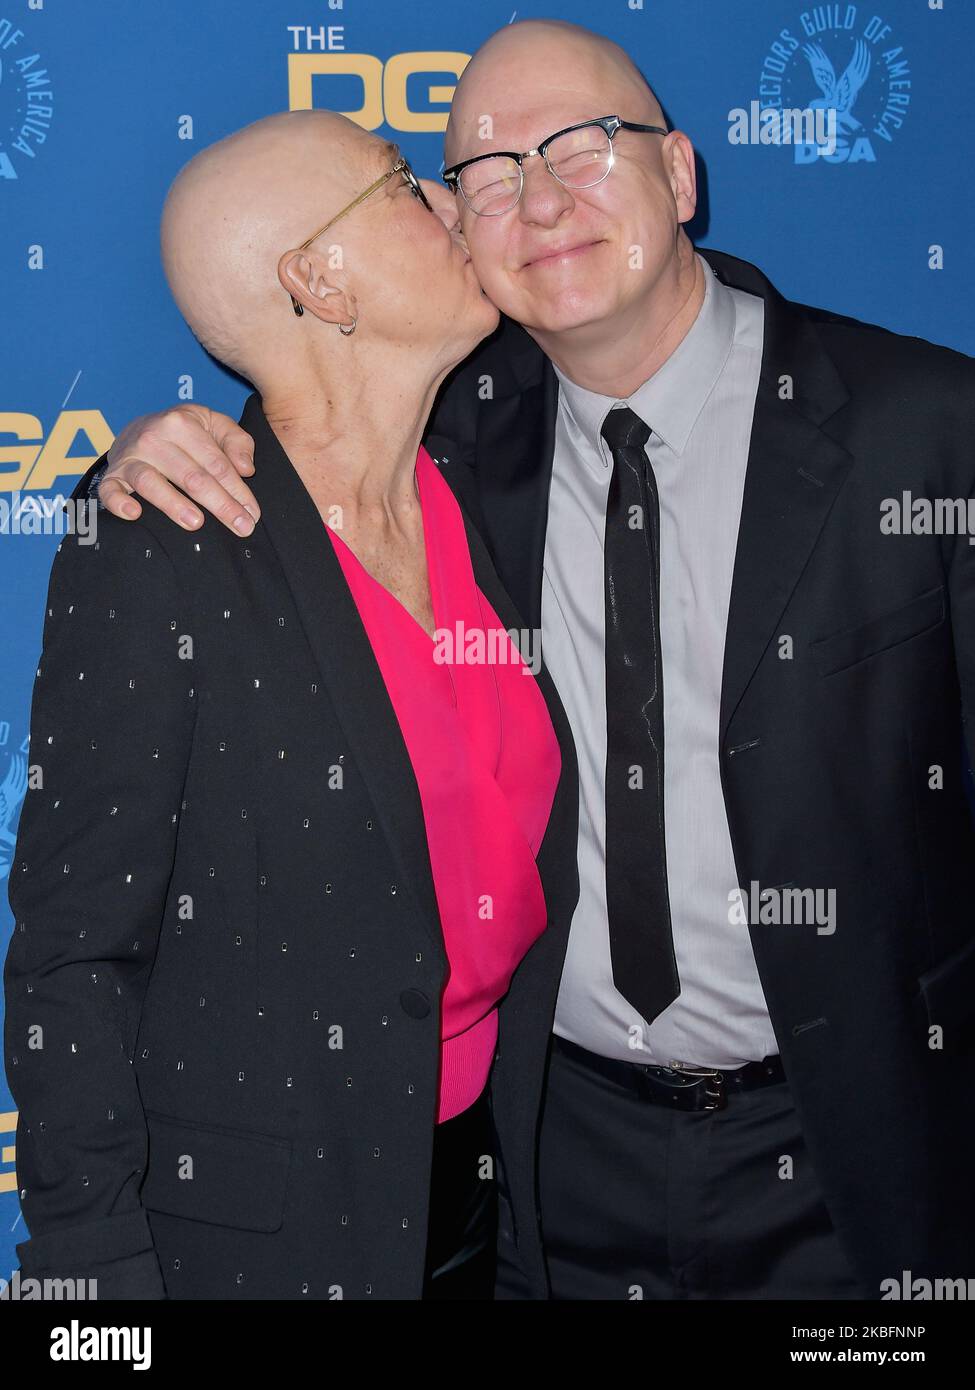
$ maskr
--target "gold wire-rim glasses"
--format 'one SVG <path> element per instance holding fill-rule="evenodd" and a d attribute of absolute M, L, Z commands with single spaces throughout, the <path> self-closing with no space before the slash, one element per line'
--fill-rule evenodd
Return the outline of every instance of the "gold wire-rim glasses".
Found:
<path fill-rule="evenodd" d="M 389 170 L 372 183 L 351 202 L 302 243 L 297 250 L 307 250 L 313 241 L 387 182 L 392 177 L 401 172 L 414 194 L 429 211 L 433 210 L 415 174 L 405 157 L 400 156 Z M 304 312 L 303 307 L 292 294 L 291 299 L 295 314 L 300 317 Z"/>

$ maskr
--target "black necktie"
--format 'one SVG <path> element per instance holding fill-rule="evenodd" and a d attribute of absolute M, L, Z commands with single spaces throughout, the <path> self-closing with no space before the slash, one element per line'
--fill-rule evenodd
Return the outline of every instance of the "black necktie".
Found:
<path fill-rule="evenodd" d="M 608 497 L 605 533 L 605 651 L 607 722 L 606 803 L 606 888 L 613 977 L 617 989 L 648 1023 L 658 1016 L 681 992 L 672 937 L 664 833 L 664 749 L 663 690 L 659 614 L 659 504 L 653 471 L 645 447 L 652 430 L 631 409 L 611 408 L 600 431 L 613 453 L 614 467 Z"/>

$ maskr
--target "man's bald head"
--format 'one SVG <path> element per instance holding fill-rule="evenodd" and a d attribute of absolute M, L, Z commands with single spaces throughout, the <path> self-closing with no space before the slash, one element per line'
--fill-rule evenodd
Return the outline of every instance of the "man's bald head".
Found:
<path fill-rule="evenodd" d="M 515 205 L 499 215 L 478 215 L 464 196 L 479 182 L 505 186 L 514 173 L 489 161 L 477 165 L 456 197 L 460 221 L 483 291 L 502 312 L 522 324 L 557 364 L 569 364 L 591 382 L 603 379 L 590 367 L 620 345 L 660 332 L 704 286 L 685 227 L 697 207 L 693 145 L 682 131 L 668 131 L 659 101 L 628 54 L 613 41 L 567 22 L 526 20 L 500 29 L 477 51 L 458 81 L 445 138 L 445 162 L 449 167 L 503 152 L 527 153 L 556 132 L 614 115 L 623 122 L 613 135 L 610 159 L 605 140 L 593 134 L 580 138 L 594 178 L 565 178 L 535 154 L 522 160 Z"/>
<path fill-rule="evenodd" d="M 277 275 L 281 253 L 300 244 L 388 165 L 391 147 L 337 113 L 315 110 L 278 113 L 253 123 L 201 151 L 184 167 L 170 188 L 163 211 L 161 238 L 163 263 L 174 298 L 195 335 L 216 357 L 254 381 L 265 362 L 273 361 L 280 337 L 289 326 L 290 306 Z"/>
<path fill-rule="evenodd" d="M 577 96 L 581 102 L 596 99 L 601 109 L 583 112 L 577 118 L 614 113 L 640 123 L 666 125 L 658 99 L 628 54 L 614 41 L 562 20 L 523 20 L 499 29 L 478 49 L 458 81 L 445 134 L 445 164 L 450 165 L 480 153 L 485 137 L 481 122 L 487 115 L 495 127 L 507 112 L 515 119 L 543 105 L 549 92 Z M 537 131 L 538 139 L 552 132 Z"/>

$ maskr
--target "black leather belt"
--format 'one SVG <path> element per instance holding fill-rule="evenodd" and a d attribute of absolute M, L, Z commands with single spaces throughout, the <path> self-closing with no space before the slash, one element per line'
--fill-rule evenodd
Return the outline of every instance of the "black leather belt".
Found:
<path fill-rule="evenodd" d="M 627 1088 L 646 1101 L 676 1109 L 695 1111 L 725 1109 L 731 1094 L 785 1082 L 786 1076 L 779 1055 L 768 1056 L 760 1062 L 750 1062 L 736 1069 L 718 1070 L 683 1065 L 679 1068 L 622 1061 L 596 1054 L 556 1034 L 553 1038 L 553 1046 L 561 1054 Z"/>

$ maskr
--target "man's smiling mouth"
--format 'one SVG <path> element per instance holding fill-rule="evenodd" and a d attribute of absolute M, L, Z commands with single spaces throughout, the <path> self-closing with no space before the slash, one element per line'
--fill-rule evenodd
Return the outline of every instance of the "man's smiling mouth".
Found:
<path fill-rule="evenodd" d="M 551 264 L 568 257 L 576 256 L 601 243 L 598 239 L 579 243 L 572 243 L 559 248 L 545 248 L 540 250 L 539 254 L 526 261 L 521 268 L 525 269 L 540 265 Z"/>

